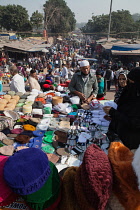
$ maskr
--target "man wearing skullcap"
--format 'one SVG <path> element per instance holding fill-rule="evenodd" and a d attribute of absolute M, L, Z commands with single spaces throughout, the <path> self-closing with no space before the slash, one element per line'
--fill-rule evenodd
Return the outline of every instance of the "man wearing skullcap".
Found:
<path fill-rule="evenodd" d="M 79 96 L 82 102 L 84 102 L 88 103 L 94 98 L 95 98 L 98 92 L 98 85 L 97 81 L 96 76 L 90 73 L 90 65 L 88 61 L 86 60 L 84 60 L 80 62 L 80 69 L 81 71 L 74 74 L 69 85 L 69 89 L 72 94 Z"/>
<path fill-rule="evenodd" d="M 24 95 L 25 91 L 25 87 L 24 78 L 18 74 L 18 70 L 16 66 L 11 66 L 10 69 L 9 69 L 12 76 L 12 80 L 10 84 L 10 90 L 13 91 L 18 92 L 22 92 Z"/>

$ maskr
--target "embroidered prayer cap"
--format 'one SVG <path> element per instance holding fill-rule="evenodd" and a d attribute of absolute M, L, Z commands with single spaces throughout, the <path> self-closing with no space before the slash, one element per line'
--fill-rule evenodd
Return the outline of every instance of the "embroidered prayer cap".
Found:
<path fill-rule="evenodd" d="M 50 174 L 50 167 L 48 163 L 48 158 L 44 152 L 39 149 L 35 148 L 29 148 L 27 149 L 21 150 L 15 153 L 13 156 L 9 157 L 9 158 L 5 165 L 4 170 L 4 178 L 7 183 L 13 190 L 15 192 L 20 195 L 27 195 L 35 192 L 39 190 L 44 184 L 47 180 Z"/>

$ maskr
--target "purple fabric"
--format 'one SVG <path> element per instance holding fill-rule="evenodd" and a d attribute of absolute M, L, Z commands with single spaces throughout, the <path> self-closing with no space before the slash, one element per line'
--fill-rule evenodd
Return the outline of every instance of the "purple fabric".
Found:
<path fill-rule="evenodd" d="M 18 128 L 11 130 L 11 133 L 14 134 L 19 134 L 23 132 L 24 130 L 20 128 Z"/>
<path fill-rule="evenodd" d="M 27 148 L 29 149 L 24 149 L 17 152 L 12 156 L 8 159 L 4 167 L 4 178 L 8 185 L 12 188 L 14 192 L 18 193 L 20 195 L 27 195 L 33 193 L 37 191 L 44 185 L 48 178 L 51 172 L 47 155 L 41 150 L 36 148 Z"/>
<path fill-rule="evenodd" d="M 31 131 L 23 131 L 23 132 L 19 134 L 23 135 L 27 135 L 31 137 L 33 136 L 33 132 Z"/>

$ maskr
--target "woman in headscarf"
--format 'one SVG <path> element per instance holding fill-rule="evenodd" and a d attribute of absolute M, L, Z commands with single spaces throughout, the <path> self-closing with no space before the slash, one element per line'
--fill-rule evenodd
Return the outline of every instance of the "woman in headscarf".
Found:
<path fill-rule="evenodd" d="M 117 103 L 118 103 L 118 101 L 122 93 L 124 88 L 127 84 L 127 77 L 125 73 L 124 72 L 123 70 L 122 73 L 121 71 L 118 77 L 118 90 L 117 90 L 115 95 L 114 98 L 114 102 Z"/>
<path fill-rule="evenodd" d="M 105 113 L 109 115 L 111 118 L 111 122 L 109 128 L 109 130 L 111 130 L 118 135 L 120 139 L 123 143 L 126 146 L 130 149 L 137 149 L 140 143 L 140 68 L 134 68 L 128 75 L 128 83 L 126 87 L 124 89 L 118 101 L 118 106 L 117 110 L 109 106 L 104 107 L 104 109 Z"/>

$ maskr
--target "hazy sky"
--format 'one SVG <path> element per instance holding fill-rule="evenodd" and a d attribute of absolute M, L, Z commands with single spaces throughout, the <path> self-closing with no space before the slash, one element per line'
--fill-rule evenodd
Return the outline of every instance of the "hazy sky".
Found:
<path fill-rule="evenodd" d="M 87 22 L 91 17 L 93 12 L 94 15 L 107 14 L 109 13 L 110 3 L 111 0 L 66 0 L 67 4 L 70 8 L 75 14 L 75 15 L 77 22 Z M 45 2 L 45 0 L 0 0 L 0 5 L 14 4 L 18 4 L 23 6 L 24 8 L 25 6 L 28 11 L 28 13 L 31 17 L 31 15 L 34 11 L 39 10 L 39 12 L 43 12 L 43 5 Z M 113 0 L 113 4 L 112 9 L 114 11 L 124 9 L 124 10 L 128 10 L 132 13 L 130 14 L 139 13 L 140 13 L 140 0 Z"/>

